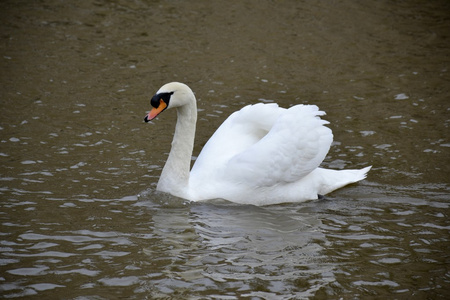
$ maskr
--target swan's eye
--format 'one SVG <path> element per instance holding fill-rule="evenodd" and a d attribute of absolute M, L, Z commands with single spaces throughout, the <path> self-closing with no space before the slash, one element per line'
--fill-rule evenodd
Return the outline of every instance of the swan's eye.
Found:
<path fill-rule="evenodd" d="M 175 92 L 169 92 L 167 93 L 160 93 L 153 96 L 150 102 L 151 102 L 152 107 L 157 108 L 158 108 L 160 104 L 160 100 L 164 101 L 168 107 L 171 95 L 175 94 L 173 93 Z"/>

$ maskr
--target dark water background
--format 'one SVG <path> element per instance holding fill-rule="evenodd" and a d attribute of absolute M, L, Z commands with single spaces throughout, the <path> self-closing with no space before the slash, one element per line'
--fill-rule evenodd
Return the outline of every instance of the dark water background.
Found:
<path fill-rule="evenodd" d="M 450 296 L 449 189 L 450 4 L 446 1 L 116 1 L 1 1 L 0 6 L 1 29 L 0 208 L 0 295 L 4 298 L 47 299 L 398 299 L 446 299 Z M 374 166 L 367 180 L 332 193 L 323 200 L 263 207 L 235 205 L 227 202 L 188 203 L 153 192 L 169 150 L 176 114 L 167 112 L 151 125 L 142 123 L 150 98 L 162 84 L 175 80 L 187 83 L 197 95 L 199 111 L 195 156 L 216 128 L 232 112 L 251 102 L 276 102 L 285 107 L 299 103 L 313 103 L 325 110 L 336 139 L 323 166 L 336 169 Z"/>

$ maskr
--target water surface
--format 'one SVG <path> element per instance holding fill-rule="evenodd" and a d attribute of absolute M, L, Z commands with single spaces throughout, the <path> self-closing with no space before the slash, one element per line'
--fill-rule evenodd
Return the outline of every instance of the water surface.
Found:
<path fill-rule="evenodd" d="M 449 101 L 449 4 L 445 1 L 383 1 L 369 2 L 339 1 L 226 2 L 216 1 L 79 1 L 74 3 L 46 0 L 32 3 L 4 1 L 0 4 L 1 24 L 1 80 L 0 157 L 1 183 L 0 294 L 5 298 L 56 299 L 178 299 L 365 299 L 370 298 L 411 299 L 446 299 L 450 295 L 449 250 Z M 199 116 L 194 157 L 227 115 L 247 104 L 276 102 L 285 107 L 300 103 L 317 104 L 326 114 L 336 138 L 323 166 L 336 169 L 374 166 L 366 180 L 335 192 L 318 201 L 262 207 L 237 205 L 219 200 L 194 204 L 153 191 L 169 151 L 176 115 L 169 111 L 150 124 L 141 121 L 150 108 L 149 99 L 163 84 L 175 80 L 187 83 L 197 95 Z"/>

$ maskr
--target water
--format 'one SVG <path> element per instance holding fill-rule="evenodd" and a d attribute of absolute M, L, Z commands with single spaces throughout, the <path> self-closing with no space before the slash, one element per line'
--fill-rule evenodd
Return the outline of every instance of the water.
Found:
<path fill-rule="evenodd" d="M 372 299 L 447 299 L 450 293 L 449 252 L 449 101 L 449 6 L 446 1 L 368 2 L 339 1 L 237 2 L 203 1 L 80 1 L 73 3 L 46 0 L 32 3 L 5 1 L 0 4 L 1 24 L 1 81 L 0 156 L 1 184 L 0 293 L 3 298 L 68 299 L 239 299 Z M 149 105 L 149 99 L 162 84 L 175 80 L 187 83 L 197 95 L 199 112 L 195 156 L 226 116 L 245 105 L 258 102 L 276 102 L 285 107 L 298 103 L 315 103 L 324 111 L 336 138 L 323 166 L 335 169 L 374 166 L 366 180 L 334 192 L 322 200 L 263 207 L 237 205 L 219 200 L 194 204 L 153 191 L 169 149 L 176 115 L 168 112 L 149 125 L 142 122 Z"/>

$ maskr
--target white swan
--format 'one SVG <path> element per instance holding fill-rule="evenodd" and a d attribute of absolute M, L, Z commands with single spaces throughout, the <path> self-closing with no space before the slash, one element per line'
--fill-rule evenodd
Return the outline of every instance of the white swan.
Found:
<path fill-rule="evenodd" d="M 333 137 L 331 130 L 323 125 L 329 123 L 318 117 L 326 114 L 313 105 L 296 105 L 287 109 L 281 108 L 274 104 L 263 104 L 249 105 L 230 115 L 207 142 L 197 159 L 191 171 L 189 171 L 194 142 L 197 114 L 196 99 L 191 89 L 185 84 L 174 82 L 163 85 L 151 100 L 152 109 L 145 118 L 145 122 L 149 122 L 166 109 L 177 108 L 177 121 L 170 154 L 163 169 L 156 190 L 194 201 L 219 198 L 243 204 L 266 205 L 287 202 L 296 202 L 317 199 L 319 194 L 323 195 L 351 183 L 364 179 L 371 166 L 358 170 L 330 170 L 319 167 L 329 150 Z"/>

